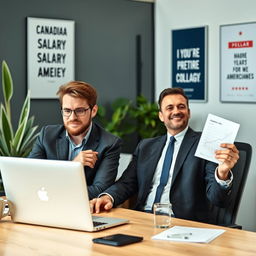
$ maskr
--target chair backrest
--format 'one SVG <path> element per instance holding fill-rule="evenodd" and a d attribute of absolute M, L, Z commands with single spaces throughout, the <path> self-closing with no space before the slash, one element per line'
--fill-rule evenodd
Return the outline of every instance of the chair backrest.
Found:
<path fill-rule="evenodd" d="M 231 191 L 231 195 L 230 199 L 229 204 L 226 208 L 221 208 L 211 205 L 211 223 L 219 225 L 227 226 L 231 226 L 235 224 L 236 218 L 242 195 L 246 181 L 250 165 L 252 152 L 252 148 L 250 144 L 241 142 L 235 142 L 236 147 L 239 151 L 239 159 L 234 167 L 232 171 L 234 177 L 233 182 L 233 186 Z"/>

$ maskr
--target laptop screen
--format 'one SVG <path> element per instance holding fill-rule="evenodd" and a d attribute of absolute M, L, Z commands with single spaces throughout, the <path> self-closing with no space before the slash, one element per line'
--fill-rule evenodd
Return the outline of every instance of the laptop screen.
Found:
<path fill-rule="evenodd" d="M 16 222 L 26 223 L 64 228 L 87 231 L 94 231 L 126 223 L 129 220 L 115 218 L 101 217 L 97 216 L 97 223 L 102 222 L 102 225 L 94 227 L 90 208 L 86 181 L 82 164 L 78 162 L 68 161 L 7 157 L 0 157 L 0 169 L 7 198 L 11 203 L 14 210 L 11 218 Z"/>
<path fill-rule="evenodd" d="M 90 212 L 89 202 L 87 189 L 83 166 L 79 162 L 35 159 L 7 157 L 0 157 L 0 169 L 7 199 L 10 200 L 15 207 L 15 212 L 13 216 L 13 221 L 35 224 L 76 229 L 88 230 L 93 229 L 92 218 Z"/>

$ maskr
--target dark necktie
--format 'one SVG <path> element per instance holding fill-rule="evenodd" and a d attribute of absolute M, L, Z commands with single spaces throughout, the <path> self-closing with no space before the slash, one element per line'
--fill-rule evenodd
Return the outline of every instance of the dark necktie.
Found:
<path fill-rule="evenodd" d="M 173 135 L 171 138 L 170 136 L 170 141 L 166 152 L 164 162 L 160 179 L 160 184 L 158 185 L 155 198 L 154 203 L 160 202 L 160 201 L 164 188 L 168 182 L 170 169 L 172 161 L 174 148 L 174 145 L 175 139 Z"/>

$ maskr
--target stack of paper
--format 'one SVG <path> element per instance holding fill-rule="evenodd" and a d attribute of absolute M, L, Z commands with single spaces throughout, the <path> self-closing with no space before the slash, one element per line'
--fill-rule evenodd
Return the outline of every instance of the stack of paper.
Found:
<path fill-rule="evenodd" d="M 220 148 L 220 144 L 224 143 L 228 143 L 233 144 L 240 126 L 241 125 L 220 117 L 210 114 L 209 114 L 206 121 L 197 149 L 195 153 L 195 156 L 214 162 L 218 164 L 219 164 L 219 162 L 215 157 L 215 150 L 222 149 L 224 148 Z"/>
<path fill-rule="evenodd" d="M 180 226 L 175 226 L 162 232 L 152 237 L 152 239 L 161 240 L 177 241 L 184 242 L 204 243 L 208 243 L 226 231 L 222 229 L 216 229 L 200 228 L 196 228 Z"/>

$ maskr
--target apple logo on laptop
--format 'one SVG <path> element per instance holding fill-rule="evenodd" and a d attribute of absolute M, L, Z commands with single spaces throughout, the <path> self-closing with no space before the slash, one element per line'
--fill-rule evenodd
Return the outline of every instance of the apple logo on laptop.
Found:
<path fill-rule="evenodd" d="M 49 200 L 48 196 L 47 192 L 48 193 L 46 189 L 44 188 L 46 187 L 43 187 L 39 189 L 37 193 L 40 200 L 43 201 L 48 201 Z"/>

